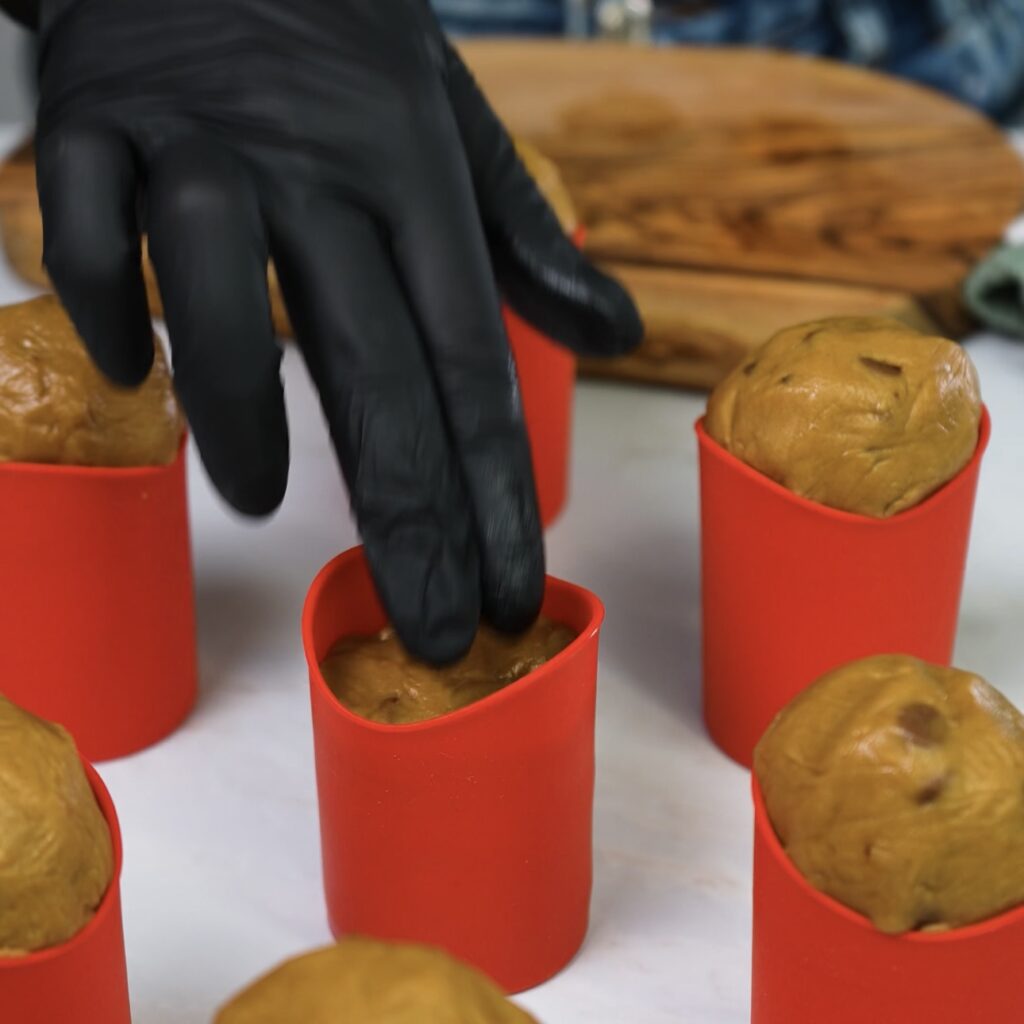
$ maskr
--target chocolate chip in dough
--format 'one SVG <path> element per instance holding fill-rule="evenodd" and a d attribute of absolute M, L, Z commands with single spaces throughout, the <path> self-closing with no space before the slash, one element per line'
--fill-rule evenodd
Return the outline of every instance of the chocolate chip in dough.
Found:
<path fill-rule="evenodd" d="M 898 726 L 916 746 L 933 746 L 942 742 L 945 738 L 947 731 L 946 723 L 940 711 L 931 705 L 920 703 L 906 704 L 901 710 L 898 719 Z"/>
<path fill-rule="evenodd" d="M 943 775 L 934 779 L 919 790 L 915 796 L 915 800 L 918 805 L 924 806 L 936 802 L 945 790 L 947 780 Z"/>
<path fill-rule="evenodd" d="M 891 376 L 898 376 L 902 374 L 903 370 L 901 366 L 891 363 L 865 356 L 861 356 L 860 361 L 864 366 L 876 372 Z"/>

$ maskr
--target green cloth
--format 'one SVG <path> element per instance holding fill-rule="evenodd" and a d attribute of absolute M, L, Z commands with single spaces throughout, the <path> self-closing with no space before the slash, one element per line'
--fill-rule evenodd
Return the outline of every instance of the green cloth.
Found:
<path fill-rule="evenodd" d="M 971 312 L 986 326 L 1001 333 L 1024 337 L 1024 245 L 1003 245 L 992 252 L 974 269 L 964 284 L 964 298 Z"/>

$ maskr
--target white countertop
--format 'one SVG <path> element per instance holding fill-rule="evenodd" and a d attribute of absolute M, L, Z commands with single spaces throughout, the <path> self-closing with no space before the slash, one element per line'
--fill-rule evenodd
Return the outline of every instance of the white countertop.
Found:
<path fill-rule="evenodd" d="M 608 606 L 600 659 L 594 893 L 590 935 L 578 959 L 555 980 L 517 999 L 547 1024 L 747 1024 L 749 989 L 751 815 L 747 774 L 719 753 L 705 736 L 699 713 L 699 538 L 696 453 L 692 424 L 704 404 L 701 395 L 584 382 L 577 391 L 572 501 L 547 541 L 550 572 L 593 589 Z M 292 434 L 292 473 L 285 505 L 271 522 L 255 526 L 233 518 L 215 498 L 192 452 L 191 495 L 202 693 L 196 713 L 176 736 L 139 756 L 99 767 L 117 805 L 125 841 L 123 900 L 134 1024 L 208 1024 L 218 1004 L 281 959 L 329 942 L 322 895 L 307 679 L 298 622 L 306 588 L 323 562 L 357 542 L 315 397 L 293 349 L 284 364 Z M 1024 343 L 980 335 L 969 343 L 993 419 L 993 437 L 981 477 L 956 662 L 980 673 L 1024 707 L 1024 659 L 1019 636 L 1024 617 L 1024 550 L 1019 519 L 1024 500 Z M 32 294 L 0 265 L 0 304 Z"/>

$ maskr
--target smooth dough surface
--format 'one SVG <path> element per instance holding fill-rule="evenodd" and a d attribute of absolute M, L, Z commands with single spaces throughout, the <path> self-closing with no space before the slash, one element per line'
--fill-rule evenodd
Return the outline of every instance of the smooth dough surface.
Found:
<path fill-rule="evenodd" d="M 797 494 L 841 510 L 879 518 L 891 516 L 919 503 L 957 474 L 970 461 L 977 444 L 982 402 L 975 368 L 962 348 L 947 339 L 923 335 L 896 321 L 882 318 L 834 318 L 793 326 L 777 333 L 719 384 L 709 400 L 705 429 L 714 440 L 740 459 Z"/>
<path fill-rule="evenodd" d="M 246 989 L 219 1012 L 213 1024 L 537 1024 L 530 1015 L 513 1005 L 485 975 L 438 950 L 423 946 L 387 943 L 350 937 L 337 945 L 290 960 Z"/>
<path fill-rule="evenodd" d="M 899 655 L 884 655 L 851 663 L 824 676 L 783 710 L 757 746 L 754 767 L 775 832 L 795 865 L 813 886 L 870 918 L 880 930 L 894 934 L 920 928 L 941 929 L 978 922 L 1024 902 L 1024 718 L 1008 700 L 977 675 Z"/>
<path fill-rule="evenodd" d="M 0 309 L 0 461 L 106 467 L 167 465 L 176 457 L 184 428 L 161 345 L 156 344 L 156 362 L 148 379 L 139 389 L 121 389 L 110 383 L 93 364 L 71 322 L 56 297 L 46 296 Z"/>
<path fill-rule="evenodd" d="M 326 682 L 339 701 L 355 713 L 373 721 L 392 724 L 406 724 L 434 718 L 466 706 L 492 694 L 540 667 L 571 643 L 576 636 L 569 628 L 542 617 L 523 635 L 508 636 L 482 624 L 466 657 L 452 665 L 438 670 L 414 659 L 406 652 L 390 627 L 375 636 L 344 638 L 335 645 L 320 666 Z"/>
<path fill-rule="evenodd" d="M 113 848 L 109 829 L 95 798 L 72 739 L 62 727 L 38 719 L 0 696 L 0 956 L 15 956 L 57 945 L 70 939 L 91 919 L 111 883 L 113 872 Z"/>

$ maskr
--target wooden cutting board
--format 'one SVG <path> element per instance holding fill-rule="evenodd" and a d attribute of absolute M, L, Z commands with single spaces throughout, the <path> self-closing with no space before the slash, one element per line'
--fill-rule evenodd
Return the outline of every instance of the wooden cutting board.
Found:
<path fill-rule="evenodd" d="M 978 259 L 998 241 L 1024 201 L 1024 167 L 999 130 L 974 111 L 912 84 L 830 61 L 754 50 L 639 48 L 589 43 L 477 41 L 463 45 L 465 56 L 510 129 L 557 162 L 588 231 L 587 252 L 626 281 L 643 311 L 649 334 L 640 352 L 620 361 L 583 363 L 584 372 L 686 386 L 709 387 L 765 336 L 786 323 L 837 313 L 893 315 L 926 329 L 959 336 L 970 324 L 960 300 L 961 282 Z M 27 279 L 42 283 L 40 233 L 30 149 L 0 166 L 0 228 L 10 261 Z M 278 326 L 288 326 L 278 303 Z"/>
<path fill-rule="evenodd" d="M 834 313 L 883 313 L 956 336 L 970 326 L 959 296 L 963 279 L 981 255 L 997 243 L 1024 200 L 1024 167 L 999 130 L 977 113 L 929 90 L 882 75 L 830 61 L 755 50 L 657 48 L 644 50 L 610 45 L 481 41 L 464 48 L 469 62 L 509 128 L 556 162 L 588 230 L 588 253 L 622 275 L 639 301 L 649 327 L 642 351 L 624 361 L 586 364 L 587 371 L 681 384 L 710 385 L 741 358 L 743 352 L 783 324 Z"/>

